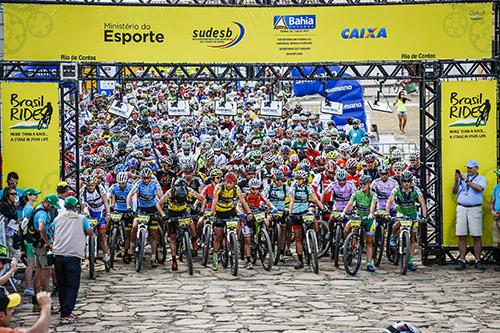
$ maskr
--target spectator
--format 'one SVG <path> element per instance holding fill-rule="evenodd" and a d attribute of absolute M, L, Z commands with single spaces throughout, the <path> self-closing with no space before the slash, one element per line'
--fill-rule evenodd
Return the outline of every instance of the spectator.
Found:
<path fill-rule="evenodd" d="M 0 271 L 3 271 L 5 266 L 6 265 L 10 263 L 11 265 L 9 270 L 0 277 L 0 286 L 2 286 L 9 281 L 9 279 L 13 276 L 17 269 L 17 260 L 14 258 L 11 259 L 9 256 L 9 251 L 7 247 L 3 245 L 0 245 Z"/>
<path fill-rule="evenodd" d="M 55 256 L 55 267 L 58 283 L 58 294 L 60 306 L 61 323 L 73 323 L 77 322 L 79 318 L 73 313 L 75 306 L 80 284 L 81 266 L 81 261 L 84 257 L 85 243 L 85 239 L 86 235 L 92 235 L 93 231 L 86 217 L 76 213 L 78 201 L 75 197 L 71 196 L 65 199 L 64 205 L 66 212 L 58 216 L 54 222 L 54 243 L 53 252 Z"/>
<path fill-rule="evenodd" d="M 493 242 L 496 247 L 500 248 L 500 168 L 494 172 L 497 174 L 497 184 L 494 189 L 492 195 L 489 206 L 493 217 Z M 497 258 L 497 264 L 499 261 Z M 496 270 L 500 270 L 498 267 Z"/>
<path fill-rule="evenodd" d="M 459 254 L 460 252 L 459 262 L 455 269 L 460 270 L 466 269 L 466 263 L 465 258 L 467 251 L 467 235 L 470 234 L 472 236 L 474 245 L 475 265 L 476 269 L 485 270 L 480 261 L 482 242 L 482 224 L 483 216 L 482 207 L 484 191 L 487 185 L 486 178 L 478 174 L 478 162 L 474 160 L 469 160 L 466 165 L 467 169 L 467 174 L 463 174 L 457 169 L 455 173 L 455 182 L 453 186 L 453 193 L 458 195 L 456 213 L 456 234 L 458 238 Z"/>
<path fill-rule="evenodd" d="M 379 147 L 375 145 L 380 144 L 379 143 L 380 141 L 380 136 L 379 134 L 378 127 L 376 124 L 372 124 L 369 132 L 368 135 L 370 139 L 370 143 L 375 146 L 376 151 L 377 150 L 379 150 Z"/>
<path fill-rule="evenodd" d="M 14 314 L 14 308 L 21 303 L 21 298 L 19 294 L 7 294 L 4 290 L 0 290 L 0 333 L 44 333 L 49 331 L 50 318 L 51 298 L 46 292 L 42 292 L 37 295 L 37 301 L 41 309 L 40 316 L 33 326 L 25 329 L 13 329 L 9 328 L 10 323 Z"/>
<path fill-rule="evenodd" d="M 44 291 L 48 291 L 49 282 L 51 274 L 52 263 L 48 255 L 48 251 L 52 248 L 52 233 L 50 213 L 55 209 L 59 209 L 60 208 L 57 195 L 53 194 L 48 194 L 42 203 L 35 208 L 36 212 L 33 218 L 33 222 L 34 228 L 40 233 L 33 245 L 34 247 L 36 265 L 35 276 L 35 292 L 37 293 L 42 290 Z M 35 311 L 39 308 L 35 303 Z"/>
<path fill-rule="evenodd" d="M 66 181 L 62 181 L 57 184 L 56 192 L 57 190 L 57 195 L 59 199 L 59 206 L 61 206 L 61 209 L 59 209 L 58 214 L 62 214 L 65 213 L 64 203 L 65 199 L 69 196 L 69 185 Z"/>
<path fill-rule="evenodd" d="M 352 145 L 353 144 L 361 144 L 361 138 L 367 134 L 364 129 L 360 128 L 360 122 L 357 118 L 352 121 L 352 128 L 348 133 L 347 131 L 347 135 Z"/>
<path fill-rule="evenodd" d="M 2 198 L 0 200 L 0 213 L 4 218 L 4 226 L 5 244 L 9 249 L 11 255 L 15 256 L 19 261 L 20 257 L 19 244 L 15 244 L 18 239 L 16 231 L 18 226 L 17 221 L 18 221 L 18 217 L 15 205 L 19 201 L 18 194 L 16 190 L 15 185 L 12 184 L 5 188 Z M 4 240 L 0 238 L 0 243 Z"/>
<path fill-rule="evenodd" d="M 15 172 L 9 172 L 7 176 L 7 188 L 8 186 L 12 186 L 16 189 L 17 195 L 19 199 L 21 197 L 23 193 L 22 189 L 17 188 L 19 180 L 19 175 Z M 16 211 L 17 211 L 18 219 L 20 219 L 22 215 L 22 210 L 19 206 L 19 201 L 18 199 L 15 203 Z M 3 197 L 4 190 L 0 190 L 0 198 Z"/>
<path fill-rule="evenodd" d="M 404 134 L 405 133 L 405 129 L 407 122 L 407 111 L 406 102 L 411 101 L 410 99 L 406 97 L 406 92 L 407 91 L 404 90 L 400 91 L 396 100 L 393 104 L 397 107 L 397 113 L 399 124 L 400 133 Z"/>
<path fill-rule="evenodd" d="M 35 296 L 33 285 L 33 281 L 32 277 L 35 265 L 35 257 L 33 249 L 33 244 L 23 240 L 25 249 L 26 259 L 27 263 L 25 271 L 25 288 L 23 295 L 27 297 L 31 297 Z M 29 219 L 30 216 L 34 208 L 35 203 L 38 201 L 38 197 L 41 192 L 37 190 L 32 188 L 27 188 L 24 192 L 23 196 L 21 200 L 22 205 L 24 205 L 23 210 L 23 219 Z"/>

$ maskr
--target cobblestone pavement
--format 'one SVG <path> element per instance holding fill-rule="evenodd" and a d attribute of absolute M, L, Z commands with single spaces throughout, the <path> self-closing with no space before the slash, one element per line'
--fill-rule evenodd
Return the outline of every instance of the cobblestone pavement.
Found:
<path fill-rule="evenodd" d="M 283 267 L 274 267 L 269 273 L 258 266 L 254 270 L 241 269 L 238 277 L 232 277 L 227 269 L 213 272 L 208 268 L 203 268 L 197 258 L 193 277 L 189 276 L 183 263 L 179 262 L 179 272 L 172 273 L 168 261 L 165 266 L 152 269 L 146 263 L 146 269 L 139 274 L 134 271 L 132 265 L 125 266 L 120 262 L 115 265 L 115 270 L 109 273 L 105 272 L 102 265 L 98 265 L 98 275 L 96 281 L 89 281 L 86 269 L 82 275 L 82 284 L 76 313 L 82 316 L 79 324 L 60 326 L 57 316 L 53 316 L 51 328 L 57 332 L 208 332 L 265 332 L 269 331 L 346 332 L 381 332 L 383 328 L 398 320 L 407 320 L 426 332 L 500 332 L 500 274 L 490 266 L 484 273 L 472 268 L 459 272 L 450 267 L 424 267 L 420 265 L 418 272 L 409 272 L 407 276 L 400 276 L 396 267 L 384 262 L 374 275 L 362 269 L 356 277 L 350 277 L 341 269 L 335 269 L 332 263 L 325 258 L 320 261 L 320 275 L 305 270 L 293 270 L 293 259 L 289 258 Z M 30 304 L 25 299 L 23 305 L 19 307 L 14 325 L 29 325 L 36 320 Z"/>

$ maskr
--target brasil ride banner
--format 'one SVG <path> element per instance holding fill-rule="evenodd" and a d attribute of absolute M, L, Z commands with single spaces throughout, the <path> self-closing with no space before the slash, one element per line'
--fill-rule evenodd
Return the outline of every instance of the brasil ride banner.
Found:
<path fill-rule="evenodd" d="M 20 175 L 19 188 L 24 189 L 32 187 L 42 191 L 42 196 L 55 192 L 60 173 L 60 161 L 59 113 L 58 104 L 59 92 L 57 83 L 24 83 L 3 82 L 1 86 L 2 110 L 2 152 L 4 177 L 11 171 L 16 171 Z"/>
<path fill-rule="evenodd" d="M 289 63 L 392 60 L 415 61 L 446 59 L 488 59 L 492 57 L 493 12 L 491 3 L 438 3 L 424 4 L 376 6 L 270 7 L 263 8 L 241 7 L 198 7 L 110 6 L 44 4 L 4 4 L 5 60 L 26 61 L 177 63 Z"/>
<path fill-rule="evenodd" d="M 493 220 L 489 208 L 489 203 L 493 189 L 497 182 L 495 172 L 497 165 L 497 87 L 497 81 L 491 80 L 481 81 L 458 81 L 442 82 L 441 88 L 442 96 L 441 105 L 442 109 L 441 122 L 442 140 L 441 144 L 442 154 L 442 190 L 443 228 L 443 246 L 457 246 L 458 242 L 455 232 L 457 197 L 452 191 L 455 169 L 460 170 L 464 175 L 466 172 L 466 164 L 469 159 L 477 160 L 479 164 L 479 174 L 485 176 L 487 181 L 487 186 L 484 193 L 483 210 L 483 245 L 492 246 L 492 226 Z"/>

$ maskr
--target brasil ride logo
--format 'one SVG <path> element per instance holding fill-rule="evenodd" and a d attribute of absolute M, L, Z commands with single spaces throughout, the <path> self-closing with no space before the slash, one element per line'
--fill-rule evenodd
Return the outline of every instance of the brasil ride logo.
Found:
<path fill-rule="evenodd" d="M 194 29 L 192 32 L 192 41 L 199 41 L 200 43 L 212 48 L 226 49 L 234 46 L 240 42 L 243 39 L 245 32 L 244 26 L 241 23 L 233 21 L 232 23 L 237 27 L 229 26 L 221 28 L 212 27 L 204 29 Z"/>
<path fill-rule="evenodd" d="M 450 105 L 449 116 L 450 120 L 455 119 L 457 120 L 447 125 L 450 127 L 464 127 L 473 126 L 477 127 L 486 125 L 489 118 L 489 114 L 491 110 L 490 99 L 483 99 L 483 93 L 472 96 L 461 96 L 456 92 L 452 92 L 450 96 Z"/>
<path fill-rule="evenodd" d="M 45 102 L 45 99 L 43 95 L 39 97 L 31 99 L 21 99 L 18 94 L 12 93 L 10 97 L 10 120 L 15 123 L 8 128 L 20 130 L 23 129 L 38 129 L 36 130 L 48 129 L 53 112 L 53 108 L 51 102 Z"/>

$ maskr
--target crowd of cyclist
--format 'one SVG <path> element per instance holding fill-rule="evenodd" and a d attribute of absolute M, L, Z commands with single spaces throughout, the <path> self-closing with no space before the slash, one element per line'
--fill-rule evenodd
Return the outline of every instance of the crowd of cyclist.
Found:
<path fill-rule="evenodd" d="M 157 266 L 156 249 L 160 237 L 168 236 L 172 257 L 172 270 L 177 270 L 176 246 L 177 218 L 189 214 L 193 219 L 191 227 L 195 253 L 204 223 L 213 223 L 215 236 L 212 246 L 212 269 L 217 271 L 219 264 L 219 248 L 227 218 L 236 217 L 240 219 L 238 229 L 245 238 L 245 268 L 252 269 L 248 237 L 252 231 L 252 212 L 265 209 L 268 214 L 266 224 L 279 223 L 282 230 L 278 248 L 281 262 L 291 254 L 291 241 L 295 239 L 296 269 L 304 268 L 301 216 L 308 212 L 314 213 L 316 229 L 318 220 L 329 220 L 333 211 L 339 212 L 345 224 L 344 235 L 350 232 L 349 216 L 353 212 L 364 219 L 362 225 L 366 233 L 367 271 L 375 271 L 371 249 L 375 227 L 375 211 L 384 210 L 394 217 L 399 214 L 409 218 L 426 217 L 425 201 L 418 187 L 420 176 L 419 152 L 413 152 L 406 157 L 401 150 L 394 148 L 384 157 L 366 134 L 359 135 L 360 122 L 355 119 L 353 125 L 339 130 L 332 121 L 322 123 L 318 115 L 302 109 L 300 104 L 287 103 L 283 93 L 275 94 L 286 103 L 282 118 L 267 118 L 259 115 L 260 101 L 270 94 L 268 86 L 243 87 L 234 91 L 230 98 L 239 104 L 237 116 L 219 116 L 214 113 L 213 101 L 228 98 L 217 84 L 178 85 L 171 83 L 131 83 L 117 87 L 113 94 L 98 94 L 79 103 L 84 122 L 80 129 L 82 165 L 80 202 L 84 213 L 98 220 L 98 234 L 105 261 L 110 261 L 108 241 L 109 217 L 113 212 L 123 214 L 125 222 L 123 261 L 128 264 L 132 260 L 136 243 L 137 214 L 150 215 L 151 266 Z M 171 117 L 164 105 L 166 99 L 188 99 L 194 112 L 191 116 Z M 109 106 L 118 96 L 135 108 L 129 119 L 114 116 L 107 112 Z M 413 230 L 409 270 L 418 269 L 413 261 L 415 239 Z M 397 222 L 393 227 L 392 245 L 399 229 Z M 272 219 L 278 211 L 280 219 Z M 163 229 L 167 235 L 158 234 Z"/>

